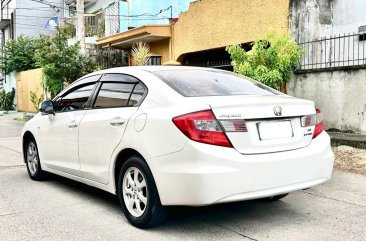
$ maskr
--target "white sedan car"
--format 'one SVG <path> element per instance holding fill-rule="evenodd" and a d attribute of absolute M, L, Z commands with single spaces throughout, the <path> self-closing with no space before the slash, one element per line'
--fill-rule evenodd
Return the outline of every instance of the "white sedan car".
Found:
<path fill-rule="evenodd" d="M 95 187 L 117 195 L 127 218 L 134 226 L 145 228 L 161 223 L 167 215 L 167 206 L 176 205 L 197 206 L 262 198 L 277 200 L 292 192 L 320 184 L 330 179 L 333 167 L 334 155 L 330 147 L 330 138 L 324 130 L 320 112 L 311 101 L 288 96 L 246 77 L 217 69 L 171 66 L 148 66 L 115 68 L 92 73 L 76 81 L 52 100 L 43 102 L 39 113 L 25 125 L 23 132 L 23 153 L 29 175 L 33 180 L 41 180 L 47 172 L 57 174 Z"/>

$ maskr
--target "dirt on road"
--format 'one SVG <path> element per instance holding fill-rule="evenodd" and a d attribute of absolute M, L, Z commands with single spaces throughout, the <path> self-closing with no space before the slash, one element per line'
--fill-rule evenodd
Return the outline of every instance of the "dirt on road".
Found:
<path fill-rule="evenodd" d="M 366 150 L 364 149 L 359 149 L 347 146 L 337 146 L 339 147 L 334 147 L 332 148 L 335 154 L 336 159 L 335 160 L 335 168 L 336 168 L 343 171 L 356 173 L 366 175 Z"/>

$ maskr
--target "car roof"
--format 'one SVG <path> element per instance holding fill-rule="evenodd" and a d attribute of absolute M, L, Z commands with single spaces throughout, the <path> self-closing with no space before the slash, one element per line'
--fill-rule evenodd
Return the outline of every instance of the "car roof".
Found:
<path fill-rule="evenodd" d="M 209 70 L 220 71 L 219 69 L 207 68 L 202 67 L 186 66 L 178 66 L 160 65 L 156 65 L 154 66 L 130 66 L 111 68 L 102 70 L 94 72 L 91 73 L 82 77 L 83 78 L 90 76 L 97 75 L 95 74 L 112 73 L 125 73 L 129 71 L 134 71 L 132 72 L 139 71 L 144 71 L 151 72 L 169 70 L 193 70 L 191 69 L 200 70 Z"/>

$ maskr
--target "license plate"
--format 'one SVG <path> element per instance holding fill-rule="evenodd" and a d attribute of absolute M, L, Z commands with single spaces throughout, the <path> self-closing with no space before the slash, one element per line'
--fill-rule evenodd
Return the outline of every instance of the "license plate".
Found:
<path fill-rule="evenodd" d="M 285 120 L 287 121 L 281 121 L 261 122 L 257 123 L 257 126 L 260 140 L 284 139 L 293 137 L 293 132 L 292 125 L 290 120 Z"/>

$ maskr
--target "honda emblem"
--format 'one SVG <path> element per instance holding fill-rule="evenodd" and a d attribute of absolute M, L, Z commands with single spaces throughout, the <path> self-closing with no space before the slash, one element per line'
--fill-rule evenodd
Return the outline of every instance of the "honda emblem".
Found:
<path fill-rule="evenodd" d="M 282 114 L 282 108 L 279 106 L 274 107 L 273 109 L 275 116 L 281 116 Z"/>

